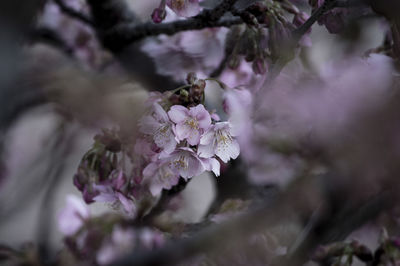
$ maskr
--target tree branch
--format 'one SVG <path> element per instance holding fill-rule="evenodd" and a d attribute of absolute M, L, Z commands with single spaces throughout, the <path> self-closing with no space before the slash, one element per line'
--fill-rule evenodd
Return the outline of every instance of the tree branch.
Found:
<path fill-rule="evenodd" d="M 180 20 L 168 23 L 157 24 L 147 23 L 136 25 L 120 25 L 106 33 L 106 45 L 113 50 L 119 50 L 134 42 L 150 36 L 156 36 L 161 34 L 172 35 L 182 31 L 195 30 L 199 30 L 207 28 L 220 27 L 228 27 L 239 24 L 244 22 L 239 18 L 220 19 L 216 21 L 206 20 L 201 16 L 199 17 L 195 17 L 185 20 Z"/>
<path fill-rule="evenodd" d="M 54 0 L 54 1 L 59 7 L 61 11 L 65 13 L 65 14 L 82 22 L 90 26 L 94 26 L 94 23 L 89 17 L 82 13 L 76 10 L 75 10 L 64 3 L 63 0 Z"/>
<path fill-rule="evenodd" d="M 165 265 L 174 265 L 197 255 L 215 251 L 230 244 L 241 241 L 253 233 L 259 233 L 280 223 L 293 214 L 293 210 L 297 210 L 300 216 L 307 215 L 312 218 L 312 212 L 305 196 L 309 191 L 305 185 L 307 178 L 293 183 L 288 190 L 272 201 L 262 203 L 258 208 L 252 210 L 247 213 L 218 225 L 212 225 L 189 238 L 167 243 L 164 247 L 152 251 L 134 252 L 116 261 L 111 265 L 119 266 L 138 265 L 142 266 Z M 385 191 L 375 197 L 341 213 L 334 213 L 327 217 L 320 217 L 314 218 L 313 224 L 319 224 L 324 221 L 334 221 L 323 228 L 312 226 L 306 239 L 294 252 L 285 258 L 281 258 L 281 265 L 301 265 L 309 259 L 308 254 L 319 244 L 334 240 L 340 240 L 362 225 L 378 216 L 381 212 L 393 206 L 398 199 L 396 189 Z M 329 202 L 315 203 L 318 207 Z"/>
<path fill-rule="evenodd" d="M 126 10 L 121 3 L 108 0 L 97 1 L 95 0 L 89 0 L 88 2 L 91 8 L 93 16 L 97 26 L 97 30 L 102 40 L 104 46 L 114 52 L 120 51 L 134 42 L 150 36 L 154 36 L 162 34 L 172 35 L 181 31 L 192 30 L 199 30 L 212 27 L 228 27 L 244 22 L 239 18 L 222 18 L 223 15 L 232 9 L 237 0 L 225 0 L 212 9 L 206 9 L 196 16 L 188 19 L 175 21 L 168 23 L 155 24 L 150 22 L 138 24 L 135 23 L 134 18 L 131 18 L 122 10 Z"/>

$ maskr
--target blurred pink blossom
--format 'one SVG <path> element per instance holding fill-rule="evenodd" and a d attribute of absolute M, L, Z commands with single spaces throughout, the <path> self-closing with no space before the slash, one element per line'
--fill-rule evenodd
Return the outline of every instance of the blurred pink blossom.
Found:
<path fill-rule="evenodd" d="M 153 59 L 156 65 L 157 73 L 169 76 L 180 83 L 186 79 L 187 73 L 192 72 L 196 73 L 199 78 L 203 78 L 208 76 L 213 71 L 217 68 L 223 58 L 224 52 L 224 42 L 226 34 L 228 30 L 225 28 L 210 28 L 198 31 L 187 31 L 176 34 L 172 36 L 161 35 L 156 38 L 147 40 L 143 45 L 141 49 Z"/>
<path fill-rule="evenodd" d="M 201 10 L 199 3 L 202 0 L 166 0 L 166 2 L 167 6 L 173 10 L 178 16 L 185 17 L 191 17 L 197 15 Z"/>
<path fill-rule="evenodd" d="M 85 203 L 78 197 L 71 194 L 66 197 L 66 206 L 59 212 L 58 217 L 58 225 L 59 229 L 64 235 L 69 236 L 74 235 L 83 225 L 85 220 L 89 218 L 90 214 L 89 210 Z"/>

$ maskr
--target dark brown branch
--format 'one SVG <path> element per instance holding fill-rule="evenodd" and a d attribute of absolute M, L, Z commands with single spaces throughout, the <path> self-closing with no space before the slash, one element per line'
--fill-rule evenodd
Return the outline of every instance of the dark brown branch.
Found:
<path fill-rule="evenodd" d="M 90 26 L 94 26 L 94 24 L 92 20 L 86 15 L 76 10 L 75 10 L 64 3 L 63 0 L 54 0 L 54 1 L 59 7 L 61 11 L 67 15 L 80 21 Z"/>
<path fill-rule="evenodd" d="M 224 19 L 221 17 L 232 9 L 237 0 L 225 0 L 212 9 L 206 9 L 196 16 L 185 20 L 180 20 L 168 23 L 156 24 L 150 22 L 146 23 L 137 24 L 133 15 L 128 12 L 126 7 L 122 2 L 118 1 L 103 0 L 99 1 L 95 0 L 87 0 L 91 9 L 94 20 L 96 24 L 98 33 L 105 47 L 115 52 L 119 51 L 128 46 L 134 42 L 150 36 L 154 36 L 162 34 L 172 35 L 181 31 L 192 30 L 197 30 L 214 27 L 229 27 L 243 22 L 240 18 L 228 18 Z"/>
<path fill-rule="evenodd" d="M 239 24 L 244 22 L 239 18 L 222 19 L 215 21 L 207 20 L 203 19 L 203 15 L 198 17 L 194 17 L 186 20 L 180 20 L 168 23 L 157 24 L 147 23 L 136 25 L 122 25 L 117 27 L 106 33 L 106 46 L 114 50 L 118 50 L 123 48 L 134 42 L 150 36 L 156 36 L 161 34 L 172 35 L 182 31 L 194 30 L 198 30 L 215 27 L 228 27 Z"/>
<path fill-rule="evenodd" d="M 361 6 L 365 5 L 365 1 L 363 0 L 332 0 L 330 1 L 325 1 L 323 5 L 314 12 L 307 21 L 298 28 L 297 29 L 293 31 L 293 35 L 296 42 L 297 43 L 306 32 L 311 28 L 314 23 L 318 20 L 328 11 L 334 8 L 339 7 L 348 8 Z"/>
<path fill-rule="evenodd" d="M 31 32 L 30 37 L 31 40 L 34 44 L 34 42 L 38 42 L 45 43 L 49 45 L 59 49 L 68 56 L 71 56 L 73 51 L 71 47 L 67 44 L 57 32 L 50 28 L 46 27 L 38 27 Z"/>

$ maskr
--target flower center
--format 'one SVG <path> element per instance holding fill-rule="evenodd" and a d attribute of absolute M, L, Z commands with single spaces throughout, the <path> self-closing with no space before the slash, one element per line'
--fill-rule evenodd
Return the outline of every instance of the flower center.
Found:
<path fill-rule="evenodd" d="M 161 168 L 161 172 L 160 179 L 162 180 L 166 180 L 170 178 L 173 174 L 169 168 L 170 167 L 163 167 Z"/>
<path fill-rule="evenodd" d="M 179 10 L 184 8 L 185 2 L 185 0 L 173 0 L 172 5 L 172 7 Z"/>
<path fill-rule="evenodd" d="M 193 118 L 190 118 L 186 120 L 185 123 L 187 125 L 192 129 L 197 129 L 195 130 L 199 129 L 197 120 Z"/>
<path fill-rule="evenodd" d="M 219 130 L 216 133 L 217 137 L 217 141 L 219 145 L 227 146 L 228 145 L 232 142 L 232 137 L 230 135 L 223 132 Z"/>
<path fill-rule="evenodd" d="M 187 169 L 188 167 L 187 163 L 184 157 L 185 156 L 180 156 L 178 160 L 174 160 L 172 163 L 172 166 L 176 169 L 180 170 L 183 169 Z"/>

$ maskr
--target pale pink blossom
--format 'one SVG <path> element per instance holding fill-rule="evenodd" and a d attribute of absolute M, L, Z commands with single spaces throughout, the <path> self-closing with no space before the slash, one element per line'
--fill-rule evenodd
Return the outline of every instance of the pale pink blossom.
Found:
<path fill-rule="evenodd" d="M 159 247 L 163 245 L 165 241 L 164 237 L 160 232 L 147 228 L 143 228 L 140 232 L 139 236 L 140 242 L 145 248 L 151 249 L 155 247 Z"/>
<path fill-rule="evenodd" d="M 133 218 L 136 216 L 136 212 L 137 210 L 135 202 L 131 199 L 127 197 L 123 194 L 120 192 L 116 192 L 116 195 L 125 213 L 128 217 Z"/>
<path fill-rule="evenodd" d="M 199 144 L 200 138 L 203 133 L 210 127 L 211 123 L 211 118 L 209 112 L 205 109 L 203 105 L 200 104 L 194 107 L 190 107 L 188 110 L 185 106 L 177 105 L 172 106 L 168 114 L 171 120 L 176 124 L 175 132 L 178 140 L 187 140 L 190 145 L 195 145 Z"/>
<path fill-rule="evenodd" d="M 149 189 L 153 196 L 157 196 L 161 193 L 162 189 L 170 189 L 178 183 L 179 179 L 179 174 L 172 169 L 169 160 L 162 160 L 164 161 L 155 162 L 151 163 L 143 170 L 144 182 L 148 183 Z"/>
<path fill-rule="evenodd" d="M 218 79 L 223 82 L 231 88 L 243 86 L 249 90 L 253 92 L 258 91 L 263 84 L 267 75 L 266 74 L 262 75 L 255 75 L 251 63 L 244 61 L 246 60 L 241 60 L 239 66 L 235 69 L 226 68 Z"/>
<path fill-rule="evenodd" d="M 201 161 L 206 171 L 211 171 L 218 177 L 220 174 L 220 164 L 218 160 L 214 158 L 200 158 Z"/>
<path fill-rule="evenodd" d="M 78 197 L 71 194 L 67 196 L 65 209 L 62 209 L 58 215 L 58 225 L 59 229 L 64 235 L 69 236 L 74 235 L 83 225 L 85 220 L 89 218 L 90 214 L 89 210 L 84 202 Z"/>
<path fill-rule="evenodd" d="M 191 17 L 197 15 L 201 10 L 201 8 L 199 4 L 200 0 L 167 0 L 166 2 L 167 6 L 173 10 L 178 16 L 185 17 Z"/>
<path fill-rule="evenodd" d="M 114 190 L 113 189 L 110 185 L 93 185 L 94 190 L 98 193 L 97 196 L 96 196 L 92 199 L 97 202 L 112 203 L 116 201 L 117 199 L 117 197 Z"/>
<path fill-rule="evenodd" d="M 196 73 L 198 77 L 204 78 L 209 76 L 207 75 L 217 68 L 223 58 L 224 52 L 224 43 L 225 37 L 228 31 L 226 28 L 209 28 L 204 30 L 194 31 L 187 31 L 176 34 L 172 36 L 161 35 L 156 38 L 146 40 L 140 49 L 147 54 L 153 59 L 156 66 L 157 73 L 161 75 L 165 75 L 169 76 L 178 82 L 182 82 L 186 80 L 187 73 L 192 72 Z M 171 14 L 168 13 L 166 21 Z"/>
<path fill-rule="evenodd" d="M 99 194 L 92 199 L 97 202 L 110 203 L 115 206 L 117 207 L 122 206 L 124 212 L 128 217 L 133 218 L 135 217 L 136 213 L 136 206 L 133 200 L 134 199 L 129 198 L 123 194 L 119 191 L 113 189 L 112 186 L 106 184 L 104 185 L 94 185 L 95 190 L 99 193 Z"/>
<path fill-rule="evenodd" d="M 152 135 L 155 143 L 158 147 L 162 148 L 164 152 L 168 153 L 168 154 L 175 150 L 177 143 L 172 127 L 173 127 L 173 123 L 169 119 L 167 114 L 163 108 L 157 103 L 154 103 L 150 114 L 143 117 L 140 122 L 140 129 L 142 133 L 148 134 Z"/>
<path fill-rule="evenodd" d="M 159 247 L 163 245 L 165 241 L 163 235 L 159 232 L 146 227 L 141 229 L 124 228 L 120 225 L 116 225 L 113 229 L 111 236 L 107 237 L 103 242 L 101 248 L 97 252 L 96 256 L 96 260 L 99 265 L 111 265 L 112 262 L 122 256 L 128 254 L 134 250 L 151 249 Z"/>
<path fill-rule="evenodd" d="M 111 263 L 120 256 L 127 253 L 133 249 L 135 245 L 135 241 L 136 235 L 134 230 L 130 229 L 124 229 L 119 226 L 115 226 L 112 232 L 111 237 L 108 241 L 104 241 L 103 245 L 97 253 L 96 260 L 99 265 L 106 265 Z"/>
<path fill-rule="evenodd" d="M 224 163 L 228 162 L 231 158 L 236 159 L 240 152 L 240 148 L 238 143 L 236 139 L 234 139 L 232 135 L 231 126 L 229 122 L 218 122 L 207 132 L 202 136 L 198 149 L 198 153 L 200 157 L 206 158 L 210 158 L 215 155 L 219 157 Z"/>
<path fill-rule="evenodd" d="M 145 160 L 152 161 L 156 160 L 158 156 L 160 150 L 157 146 L 153 141 L 152 139 L 144 138 L 138 138 L 134 146 L 134 150 L 135 154 L 140 154 Z"/>
<path fill-rule="evenodd" d="M 181 147 L 174 152 L 165 159 L 168 159 L 170 164 L 171 170 L 177 173 L 186 180 L 187 180 L 193 177 L 201 174 L 205 169 L 203 164 L 197 155 L 192 149 L 185 147 Z"/>
<path fill-rule="evenodd" d="M 246 163 L 251 182 L 258 184 L 277 184 L 283 186 L 301 174 L 306 164 L 303 158 L 296 154 L 286 154 L 280 151 L 281 145 L 286 150 L 301 147 L 305 143 L 312 147 L 326 147 L 331 150 L 335 150 L 339 139 L 354 135 L 351 128 L 361 115 L 371 111 L 386 103 L 390 93 L 392 77 L 392 60 L 384 55 L 375 55 L 365 60 L 349 57 L 344 60 L 336 60 L 319 68 L 318 76 L 297 68 L 285 68 L 272 84 L 268 85 L 258 95 L 259 103 L 245 138 L 239 137 L 242 159 Z M 367 174 L 373 175 L 374 167 L 371 167 Z"/>

